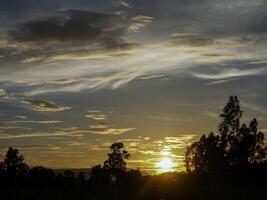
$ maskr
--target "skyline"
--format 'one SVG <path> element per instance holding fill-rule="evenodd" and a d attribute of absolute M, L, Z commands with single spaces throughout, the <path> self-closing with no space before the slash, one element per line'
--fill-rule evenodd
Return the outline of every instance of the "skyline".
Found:
<path fill-rule="evenodd" d="M 104 162 L 110 144 L 117 141 L 124 142 L 127 150 L 133 155 L 129 162 L 130 167 L 153 171 L 162 158 L 171 158 L 180 170 L 185 147 L 202 135 L 216 130 L 222 108 L 230 95 L 238 95 L 244 113 L 244 123 L 256 117 L 263 132 L 267 133 L 267 97 L 266 92 L 267 54 L 267 5 L 265 0 L 238 0 L 234 1 L 204 0 L 195 1 L 189 0 L 156 0 L 152 2 L 143 0 L 102 0 L 98 1 L 88 0 L 53 0 L 25 1 L 11 0 L 7 2 L 0 2 L 0 21 L 2 25 L 0 29 L 0 151 L 2 156 L 9 145 L 19 148 L 29 164 L 58 168 L 79 168 L 88 167 Z"/>

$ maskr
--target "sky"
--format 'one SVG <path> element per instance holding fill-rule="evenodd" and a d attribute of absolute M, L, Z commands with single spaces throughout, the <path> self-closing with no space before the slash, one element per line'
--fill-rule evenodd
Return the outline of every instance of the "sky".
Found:
<path fill-rule="evenodd" d="M 109 146 L 114 142 L 123 142 L 132 156 L 128 163 L 129 167 L 156 172 L 158 163 L 167 158 L 172 160 L 173 169 L 182 171 L 185 148 L 202 135 L 212 131 L 216 132 L 220 113 L 230 95 L 238 95 L 244 113 L 242 122 L 247 122 L 254 117 L 258 118 L 260 130 L 267 132 L 267 96 L 266 92 L 267 76 L 267 0 L 112 0 L 0 0 L 0 160 L 9 146 L 18 148 L 31 166 L 41 165 L 53 168 L 84 168 L 103 163 L 109 150 Z"/>

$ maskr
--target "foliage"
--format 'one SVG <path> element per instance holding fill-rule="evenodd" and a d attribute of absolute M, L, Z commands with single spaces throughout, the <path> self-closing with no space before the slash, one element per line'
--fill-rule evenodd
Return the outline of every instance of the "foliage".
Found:
<path fill-rule="evenodd" d="M 16 176 L 23 175 L 27 172 L 29 168 L 27 164 L 24 161 L 24 157 L 21 155 L 20 155 L 18 150 L 10 146 L 5 156 L 4 161 L 3 160 L 0 164 L 1 171 L 3 171 L 9 176 Z"/>
<path fill-rule="evenodd" d="M 230 96 L 228 101 L 223 110 L 223 113 L 219 116 L 223 119 L 219 124 L 218 129 L 219 134 L 215 135 L 211 132 L 207 138 L 204 134 L 198 142 L 193 143 L 187 150 L 185 154 L 185 165 L 188 172 L 223 172 L 237 168 L 245 168 L 250 165 L 254 165 L 265 161 L 267 151 L 264 145 L 264 134 L 258 130 L 258 123 L 256 119 L 253 119 L 248 126 L 244 124 L 240 126 L 241 116 L 242 118 L 242 112 L 240 108 L 239 101 L 237 97 Z"/>
<path fill-rule="evenodd" d="M 124 144 L 122 143 L 115 143 L 110 146 L 110 151 L 111 151 L 108 155 L 108 159 L 104 162 L 104 166 L 103 168 L 109 172 L 115 178 L 119 178 L 120 175 L 126 172 L 126 160 L 130 158 L 130 154 L 124 149 Z"/>

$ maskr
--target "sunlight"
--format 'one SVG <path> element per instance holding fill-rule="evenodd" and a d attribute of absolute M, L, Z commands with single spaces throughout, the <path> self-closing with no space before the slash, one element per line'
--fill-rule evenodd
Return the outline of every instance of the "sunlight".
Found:
<path fill-rule="evenodd" d="M 174 164 L 171 158 L 169 158 L 165 157 L 161 159 L 156 165 L 158 171 L 162 173 L 165 172 L 169 172 L 174 170 Z"/>

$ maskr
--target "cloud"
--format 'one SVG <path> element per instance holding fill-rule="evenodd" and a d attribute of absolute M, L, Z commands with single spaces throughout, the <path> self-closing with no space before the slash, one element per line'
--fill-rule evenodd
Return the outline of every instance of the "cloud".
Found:
<path fill-rule="evenodd" d="M 120 5 L 126 7 L 127 8 L 131 8 L 131 5 L 125 1 L 120 1 Z"/>
<path fill-rule="evenodd" d="M 122 44 L 118 44 L 113 46 L 108 47 L 106 46 L 100 46 L 89 48 L 82 45 L 78 47 L 74 50 L 72 49 L 68 50 L 67 46 L 66 49 L 57 51 L 51 53 L 47 52 L 45 54 L 37 55 L 36 55 L 29 57 L 24 58 L 21 62 L 23 64 L 40 63 L 47 64 L 57 62 L 76 61 L 89 60 L 93 60 L 91 61 L 102 59 L 109 60 L 113 60 L 117 58 L 128 56 L 135 53 L 136 52 L 140 49 L 141 45 L 137 44 L 126 43 Z"/>
<path fill-rule="evenodd" d="M 228 83 L 239 79 L 237 78 L 233 78 L 231 79 L 230 77 L 229 79 L 221 80 L 212 81 L 205 84 L 209 86 L 215 85 Z"/>
<path fill-rule="evenodd" d="M 103 44 L 107 46 L 112 46 L 120 43 L 122 37 L 124 33 L 124 29 L 120 26 L 117 25 L 118 20 L 121 20 L 119 16 L 111 14 L 98 13 L 89 11 L 77 10 L 68 10 L 58 14 L 58 15 L 45 18 L 41 19 L 37 19 L 29 21 L 21 25 L 16 29 L 9 32 L 9 39 L 14 42 L 44 45 L 44 46 L 51 45 L 55 43 L 59 43 L 64 45 L 69 44 L 77 44 L 81 45 L 88 44 Z"/>
<path fill-rule="evenodd" d="M 102 113 L 102 110 L 89 110 L 86 112 L 93 113 Z"/>
<path fill-rule="evenodd" d="M 50 150 L 54 151 L 59 150 L 62 148 L 54 145 L 16 145 L 16 148 L 20 150 L 31 150 L 29 151 L 36 150 L 42 150 L 42 149 L 46 150 Z M 6 149 L 10 146 L 5 146 L 1 145 L 0 148 L 1 149 Z"/>
<path fill-rule="evenodd" d="M 102 135 L 120 135 L 125 133 L 126 132 L 131 131 L 137 129 L 135 128 L 109 128 L 107 125 L 103 124 L 97 124 L 99 125 L 95 125 L 89 126 L 89 132 L 92 133 Z"/>
<path fill-rule="evenodd" d="M 88 119 L 98 120 L 96 121 L 106 120 L 107 118 L 107 116 L 103 114 L 99 114 L 101 115 L 87 115 L 84 117 L 90 118 Z"/>
<path fill-rule="evenodd" d="M 30 105 L 32 107 L 32 111 L 33 110 L 44 112 L 57 112 L 64 111 L 72 108 L 70 107 L 65 107 L 59 106 L 52 102 L 49 102 L 41 100 L 24 100 L 23 102 Z"/>
<path fill-rule="evenodd" d="M 16 115 L 15 117 L 21 119 L 27 119 L 27 116 L 20 115 Z"/>
<path fill-rule="evenodd" d="M 170 78 L 168 76 L 159 74 L 154 74 L 156 75 L 147 75 L 139 76 L 138 79 L 140 80 L 144 80 L 157 79 Z"/>
<path fill-rule="evenodd" d="M 112 2 L 115 7 L 119 7 L 132 8 L 132 7 L 129 2 L 128 2 L 124 0 L 112 0 Z"/>
<path fill-rule="evenodd" d="M 209 74 L 194 72 L 192 72 L 192 75 L 198 78 L 208 80 L 216 80 L 229 79 L 241 77 L 248 76 L 257 75 L 261 75 L 267 72 L 267 69 L 263 67 L 264 68 L 248 69 L 240 69 L 236 68 L 228 69 L 224 69 L 215 74 Z"/>
<path fill-rule="evenodd" d="M 44 138 L 51 137 L 77 137 L 79 138 L 83 136 L 83 131 L 57 131 L 53 132 L 36 132 L 20 134 L 13 134 L 1 133 L 0 135 L 0 139 L 16 139 L 31 138 L 46 137 Z M 88 132 L 87 130 L 86 132 Z"/>
<path fill-rule="evenodd" d="M 104 123 L 100 123 L 98 124 L 89 126 L 88 129 L 82 129 L 78 127 L 62 128 L 55 132 L 55 134 L 61 134 L 69 136 L 82 136 L 85 134 L 89 134 L 91 133 L 99 135 L 120 135 L 125 133 L 129 131 L 135 130 L 137 128 L 118 128 L 110 127 L 106 124 Z"/>
<path fill-rule="evenodd" d="M 62 123 L 63 121 L 56 120 L 52 121 L 43 121 L 29 120 L 15 120 L 13 121 L 7 121 L 5 122 L 20 123 L 25 123 L 40 124 L 51 124 Z"/>
<path fill-rule="evenodd" d="M 8 123 L 4 122 L 6 123 L 0 123 L 0 130 L 8 130 L 12 129 L 19 130 L 28 130 L 28 131 L 32 129 L 28 127 L 23 127 L 15 125 L 13 124 L 15 123 Z"/>
<path fill-rule="evenodd" d="M 171 34 L 171 39 L 169 40 L 169 44 L 172 46 L 189 46 L 198 47 L 211 46 L 215 43 L 214 38 L 208 35 L 204 35 L 196 33 L 175 33 Z"/>
<path fill-rule="evenodd" d="M 9 40 L 17 44 L 22 43 L 27 46 L 32 43 L 39 48 L 22 53 L 17 52 L 19 56 L 9 57 L 15 65 L 5 73 L 0 73 L 0 79 L 14 84 L 25 81 L 21 94 L 31 96 L 48 93 L 56 93 L 79 92 L 87 90 L 93 91 L 105 88 L 118 89 L 134 80 L 157 78 L 158 74 L 170 74 L 174 71 L 173 79 L 177 79 L 193 67 L 212 62 L 215 66 L 224 62 L 236 59 L 245 60 L 244 52 L 256 60 L 263 60 L 266 55 L 264 46 L 266 39 L 265 33 L 261 34 L 250 27 L 256 18 L 265 19 L 262 2 L 253 3 L 246 1 L 241 3 L 231 2 L 227 0 L 226 4 L 215 1 L 206 0 L 194 4 L 190 1 L 157 0 L 149 3 L 142 1 L 126 1 L 136 9 L 122 9 L 127 15 L 114 14 L 119 8 L 105 9 L 95 9 L 95 11 L 77 10 L 67 10 L 53 14 L 47 14 L 39 17 L 33 16 L 9 33 Z M 231 78 L 215 78 L 219 74 L 223 74 L 224 70 L 218 70 L 213 73 L 209 72 L 202 73 L 196 72 L 195 76 L 199 75 L 206 79 L 203 75 L 214 75 L 214 81 L 207 84 L 212 85 L 229 82 Z M 141 34 L 133 34 L 128 31 L 129 24 L 138 23 L 143 27 L 149 25 L 149 29 L 145 29 Z M 237 19 L 244 15 L 247 20 L 237 24 Z M 40 31 L 40 27 L 55 27 L 46 31 Z M 6 72 L 7 68 L 1 67 L 0 72 Z M 241 77 L 235 74 L 229 76 L 234 78 Z M 225 30 L 225 25 L 229 23 L 229 28 Z M 73 29 L 72 25 L 82 28 Z M 139 31 L 139 27 L 135 27 L 135 31 Z M 119 4 L 123 1 L 113 1 Z M 232 24 L 231 17 L 233 17 L 234 25 Z M 241 14 L 241 7 L 245 12 Z M 44 50 L 43 46 L 50 47 Z M 232 14 L 227 16 L 223 13 Z M 252 14 L 248 15 L 250 9 Z M 229 73 L 230 69 L 225 71 Z"/>
<path fill-rule="evenodd" d="M 138 15 L 133 17 L 132 16 L 131 21 L 132 21 L 128 28 L 128 30 L 133 32 L 137 32 L 141 29 L 146 27 L 148 24 L 152 23 L 154 18 L 150 16 Z"/>
<path fill-rule="evenodd" d="M 5 90 L 1 89 L 0 90 L 0 97 L 2 97 L 6 95 L 6 94 Z"/>

